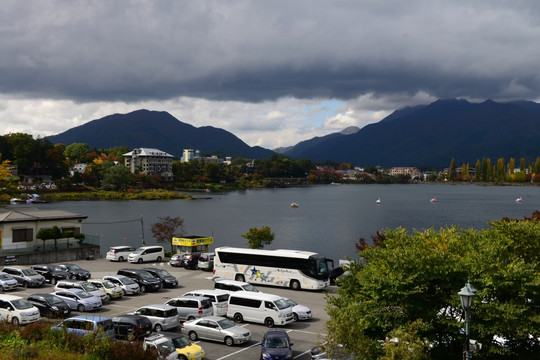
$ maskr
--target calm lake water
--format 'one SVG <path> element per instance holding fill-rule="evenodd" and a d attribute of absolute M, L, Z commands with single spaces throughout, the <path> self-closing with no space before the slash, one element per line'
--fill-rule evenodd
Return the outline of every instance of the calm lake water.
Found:
<path fill-rule="evenodd" d="M 522 218 L 540 209 L 540 188 L 530 186 L 422 185 L 325 185 L 297 188 L 253 190 L 205 194 L 199 195 L 210 199 L 192 200 L 133 201 L 92 201 L 58 202 L 35 205 L 45 209 L 59 209 L 89 216 L 83 223 L 83 233 L 100 236 L 102 256 L 110 246 L 126 244 L 140 247 L 142 229 L 140 219 L 142 215 L 144 227 L 144 237 L 148 245 L 157 243 L 150 232 L 151 225 L 159 221 L 158 217 L 180 217 L 184 219 L 184 227 L 187 235 L 214 236 L 214 247 L 227 245 L 245 247 L 247 240 L 240 236 L 253 227 L 270 226 L 275 235 L 273 243 L 266 248 L 273 249 L 284 248 L 315 251 L 337 261 L 346 257 L 357 258 L 354 245 L 361 236 L 368 239 L 379 230 L 401 228 L 420 230 L 433 227 L 437 229 L 452 225 L 468 228 L 480 229 L 488 226 L 487 222 L 505 217 Z M 298 209 L 289 207 L 292 202 L 299 203 Z M 524 202 L 515 202 L 517 197 L 522 197 Z M 438 200 L 435 204 L 429 201 L 434 197 Z M 375 204 L 379 197 L 382 204 Z"/>

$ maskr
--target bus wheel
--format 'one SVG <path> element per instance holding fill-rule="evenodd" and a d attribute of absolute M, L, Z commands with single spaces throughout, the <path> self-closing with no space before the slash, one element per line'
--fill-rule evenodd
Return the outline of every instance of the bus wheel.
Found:
<path fill-rule="evenodd" d="M 243 321 L 243 317 L 240 313 L 236 313 L 234 316 L 234 320 L 238 323 L 242 323 Z"/>
<path fill-rule="evenodd" d="M 270 328 L 274 326 L 274 322 L 272 318 L 266 318 L 264 322 L 265 325 Z"/>
<path fill-rule="evenodd" d="M 235 276 L 235 280 L 238 281 L 245 282 L 245 278 L 244 275 L 240 274 L 238 274 Z"/>
<path fill-rule="evenodd" d="M 296 280 L 292 280 L 290 283 L 290 285 L 291 289 L 296 290 L 300 290 L 301 288 L 300 283 Z"/>

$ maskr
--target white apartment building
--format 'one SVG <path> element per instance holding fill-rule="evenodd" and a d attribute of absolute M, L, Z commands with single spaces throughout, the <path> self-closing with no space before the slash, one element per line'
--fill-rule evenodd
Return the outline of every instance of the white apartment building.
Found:
<path fill-rule="evenodd" d="M 125 162 L 125 166 L 129 168 L 132 173 L 134 173 L 138 170 L 142 174 L 159 176 L 162 180 L 173 181 L 172 164 L 174 156 L 158 149 L 148 148 L 139 148 L 122 155 L 124 156 Z"/>

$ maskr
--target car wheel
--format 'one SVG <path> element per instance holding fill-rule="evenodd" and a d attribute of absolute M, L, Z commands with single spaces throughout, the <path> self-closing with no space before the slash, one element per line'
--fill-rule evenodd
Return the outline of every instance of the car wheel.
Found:
<path fill-rule="evenodd" d="M 238 323 L 242 323 L 243 321 L 243 317 L 240 313 L 236 313 L 234 316 L 234 320 Z"/>
<path fill-rule="evenodd" d="M 159 332 L 163 330 L 162 325 L 158 324 L 157 323 L 154 327 L 154 330 L 157 332 Z"/>
<path fill-rule="evenodd" d="M 238 274 L 235 276 L 235 280 L 238 281 L 245 282 L 245 278 L 244 275 L 240 274 Z"/>
<path fill-rule="evenodd" d="M 162 261 L 162 257 L 160 255 L 157 259 L 157 262 L 161 262 Z"/>
<path fill-rule="evenodd" d="M 17 317 L 13 317 L 12 319 L 12 323 L 14 326 L 18 326 L 20 323 L 19 319 Z"/>
<path fill-rule="evenodd" d="M 48 310 L 45 315 L 47 318 L 52 319 L 54 318 L 54 315 L 52 311 Z"/>
<path fill-rule="evenodd" d="M 268 327 L 270 328 L 274 326 L 274 321 L 273 319 L 268 317 L 268 318 L 265 319 L 264 324 Z"/>
<path fill-rule="evenodd" d="M 24 288 L 28 288 L 29 284 L 27 281 L 25 281 L 22 283 L 22 287 Z"/>
<path fill-rule="evenodd" d="M 181 360 L 188 360 L 188 358 L 184 355 L 178 355 L 178 359 Z"/>
<path fill-rule="evenodd" d="M 140 264 L 142 264 L 143 261 L 142 258 L 139 258 L 137 262 Z"/>
<path fill-rule="evenodd" d="M 197 334 L 195 331 L 190 331 L 188 335 L 190 339 L 190 340 L 195 341 L 198 339 L 198 335 Z"/>
<path fill-rule="evenodd" d="M 51 285 L 55 285 L 57 282 L 56 278 L 52 277 L 54 278 L 51 278 L 51 282 L 50 280 Z"/>
<path fill-rule="evenodd" d="M 140 288 L 140 292 L 143 293 L 145 292 L 146 288 L 144 285 L 141 285 Z"/>
<path fill-rule="evenodd" d="M 291 289 L 296 290 L 300 290 L 301 288 L 300 283 L 296 280 L 292 280 L 290 284 Z"/>
<path fill-rule="evenodd" d="M 83 304 L 79 304 L 77 307 L 77 310 L 80 312 L 84 312 L 85 310 L 85 308 Z"/>
<path fill-rule="evenodd" d="M 187 321 L 191 321 L 195 319 L 195 317 L 191 316 L 190 315 L 187 319 Z"/>
<path fill-rule="evenodd" d="M 118 260 L 119 262 L 123 262 L 124 260 L 124 259 L 121 255 Z"/>
<path fill-rule="evenodd" d="M 231 337 L 227 336 L 225 339 L 225 341 L 224 341 L 227 346 L 231 346 L 234 345 L 234 341 Z"/>
<path fill-rule="evenodd" d="M 112 300 L 111 299 L 111 298 L 110 294 L 106 294 L 105 300 L 108 301 Z"/>
<path fill-rule="evenodd" d="M 294 321 L 298 321 L 299 318 L 298 317 L 297 313 L 293 313 L 293 315 Z"/>

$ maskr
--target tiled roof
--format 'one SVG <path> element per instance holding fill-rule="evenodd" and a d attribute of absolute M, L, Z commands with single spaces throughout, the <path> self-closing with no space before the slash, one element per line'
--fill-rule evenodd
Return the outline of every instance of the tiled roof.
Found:
<path fill-rule="evenodd" d="M 2 209 L 0 213 L 0 223 L 7 222 L 35 221 L 40 220 L 48 220 L 71 219 L 86 219 L 88 216 L 73 213 L 61 210 L 41 210 L 34 208 L 22 208 L 17 209 L 11 208 Z"/>
<path fill-rule="evenodd" d="M 136 155 L 141 156 L 159 156 L 170 157 L 174 157 L 174 156 L 168 153 L 158 149 L 150 148 L 138 148 L 140 149 L 135 149 L 139 153 Z M 133 151 L 123 154 L 124 157 L 131 156 L 133 155 Z"/>

